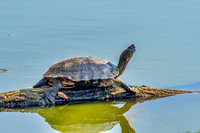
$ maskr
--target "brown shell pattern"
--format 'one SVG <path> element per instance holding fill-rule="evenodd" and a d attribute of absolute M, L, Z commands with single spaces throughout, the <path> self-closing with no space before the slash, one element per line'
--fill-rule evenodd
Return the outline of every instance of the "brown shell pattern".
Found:
<path fill-rule="evenodd" d="M 104 79 L 109 79 L 114 77 L 118 75 L 119 72 L 117 67 L 111 63 L 106 60 L 96 58 L 92 57 L 76 57 L 72 58 L 66 59 L 57 63 L 50 67 L 48 71 L 43 75 L 46 77 L 50 77 L 54 78 L 61 77 L 69 79 L 73 81 L 87 80 Z"/>

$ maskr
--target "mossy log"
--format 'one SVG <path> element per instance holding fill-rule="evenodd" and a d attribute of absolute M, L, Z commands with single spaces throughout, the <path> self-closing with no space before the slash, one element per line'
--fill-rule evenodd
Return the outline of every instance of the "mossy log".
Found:
<path fill-rule="evenodd" d="M 67 100 L 62 98 L 56 97 L 56 101 L 55 105 L 69 104 L 86 102 L 91 101 L 104 101 L 124 99 L 137 98 L 142 102 L 143 101 L 150 100 L 158 98 L 170 96 L 178 94 L 188 93 L 192 93 L 193 91 L 174 90 L 168 89 L 162 89 L 154 88 L 143 86 L 130 86 L 138 93 L 135 95 L 131 95 L 133 94 L 124 91 L 123 89 L 119 88 L 110 87 L 106 88 L 84 89 L 61 89 L 60 91 L 64 93 L 69 97 Z M 24 89 L 0 93 L 0 107 L 13 108 L 17 108 L 35 106 L 43 106 L 45 105 L 44 100 L 44 93 L 47 88 L 48 90 L 48 87 L 40 87 L 42 88 L 38 88 Z"/>

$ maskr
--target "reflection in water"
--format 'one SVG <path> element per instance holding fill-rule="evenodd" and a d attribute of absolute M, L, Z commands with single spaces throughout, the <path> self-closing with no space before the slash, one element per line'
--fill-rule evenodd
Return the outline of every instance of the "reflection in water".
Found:
<path fill-rule="evenodd" d="M 123 114 L 127 112 L 136 102 L 126 102 L 122 107 L 118 107 L 113 103 L 100 103 L 90 104 L 68 105 L 62 106 L 43 108 L 24 109 L 22 110 L 5 110 L 8 111 L 13 111 L 37 113 L 44 118 L 47 123 L 54 129 L 63 133 L 68 132 L 83 132 L 96 133 L 111 130 L 115 125 L 120 124 L 121 130 L 122 133 L 135 133 L 135 132 L 129 124 L 129 123 L 126 118 Z"/>
<path fill-rule="evenodd" d="M 7 73 L 8 71 L 8 69 L 0 69 L 0 73 Z"/>
<path fill-rule="evenodd" d="M 62 106 L 50 108 L 47 108 L 37 113 L 40 115 L 45 118 L 46 122 L 48 122 L 51 126 L 54 129 L 64 133 L 65 132 L 94 132 L 94 133 L 102 131 L 106 131 L 111 129 L 116 125 L 119 123 L 121 127 L 121 129 L 123 133 L 134 132 L 134 130 L 130 127 L 129 123 L 125 117 L 122 115 L 129 110 L 134 103 L 125 103 L 125 105 L 124 106 L 120 108 L 115 106 L 112 106 L 112 104 L 92 104 L 80 105 Z"/>

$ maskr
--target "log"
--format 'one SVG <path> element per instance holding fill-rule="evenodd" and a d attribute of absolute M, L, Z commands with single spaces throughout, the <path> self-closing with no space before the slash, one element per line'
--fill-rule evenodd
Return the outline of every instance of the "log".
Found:
<path fill-rule="evenodd" d="M 141 102 L 154 99 L 159 98 L 176 95 L 176 94 L 193 93 L 194 91 L 173 90 L 169 89 L 163 89 L 153 88 L 145 86 L 131 86 L 133 90 L 137 91 L 136 95 L 132 95 L 131 93 L 127 92 L 126 92 L 121 88 L 110 87 L 104 88 L 83 89 L 79 88 L 69 89 L 61 89 L 60 91 L 64 93 L 69 97 L 67 100 L 56 96 L 56 101 L 55 105 L 69 104 L 80 103 L 95 101 L 107 101 L 111 100 L 111 101 L 115 100 L 124 99 L 136 99 Z M 41 107 L 45 106 L 44 95 L 45 90 L 49 88 L 46 86 L 47 87 L 36 88 L 24 89 L 0 93 L 0 107 L 3 108 L 15 108 L 36 107 Z"/>

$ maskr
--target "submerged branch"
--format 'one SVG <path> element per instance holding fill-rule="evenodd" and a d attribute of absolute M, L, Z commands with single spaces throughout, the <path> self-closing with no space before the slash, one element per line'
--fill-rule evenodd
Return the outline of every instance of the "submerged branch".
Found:
<path fill-rule="evenodd" d="M 8 69 L 0 69 L 0 73 L 8 73 Z"/>

